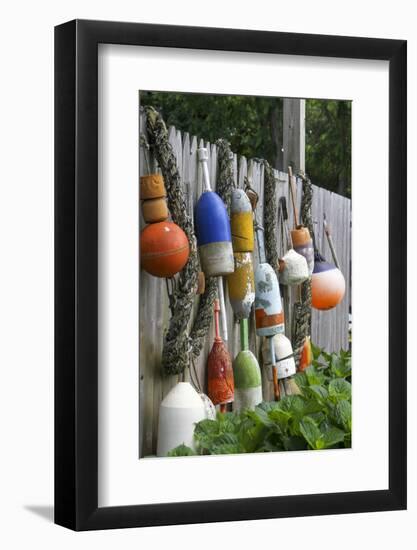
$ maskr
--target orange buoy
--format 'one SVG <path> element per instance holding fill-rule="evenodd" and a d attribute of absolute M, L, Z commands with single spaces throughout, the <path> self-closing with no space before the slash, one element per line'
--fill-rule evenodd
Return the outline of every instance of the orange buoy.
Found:
<path fill-rule="evenodd" d="M 179 226 L 172 222 L 163 221 L 146 226 L 142 231 L 140 237 L 141 259 L 141 265 L 144 270 L 157 277 L 163 277 L 167 278 L 171 277 L 183 269 L 188 259 L 189 255 L 189 242 L 187 236 Z"/>
<path fill-rule="evenodd" d="M 164 197 L 166 196 L 166 191 L 164 181 L 162 175 L 158 174 L 148 174 L 140 177 L 140 200 L 146 200 Z"/>
<path fill-rule="evenodd" d="M 326 261 L 320 254 L 316 253 L 314 264 L 314 269 L 312 277 L 312 307 L 319 310 L 328 310 L 333 308 L 341 302 L 345 293 L 345 280 L 341 271 L 334 265 Z"/>
<path fill-rule="evenodd" d="M 310 336 L 306 336 L 303 347 L 300 359 L 299 368 L 300 371 L 303 371 L 311 365 L 313 360 Z"/>
<path fill-rule="evenodd" d="M 152 199 L 146 200 L 142 202 L 142 214 L 144 219 L 146 223 L 155 223 L 166 220 L 169 215 L 167 204 L 165 198 L 156 198 Z"/>
<path fill-rule="evenodd" d="M 231 357 L 223 341 L 220 336 L 219 329 L 219 316 L 220 308 L 219 301 L 217 298 L 214 303 L 215 321 L 215 336 L 212 348 L 208 356 L 207 363 L 208 393 L 210 400 L 216 405 L 225 405 L 234 400 L 234 381 Z"/>

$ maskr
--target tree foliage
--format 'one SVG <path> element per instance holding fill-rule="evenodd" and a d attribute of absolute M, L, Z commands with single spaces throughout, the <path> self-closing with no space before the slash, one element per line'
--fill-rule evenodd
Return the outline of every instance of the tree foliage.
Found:
<path fill-rule="evenodd" d="M 253 96 L 194 94 L 171 92 L 141 92 L 140 99 L 142 105 L 151 105 L 160 110 L 167 124 L 210 142 L 222 137 L 230 142 L 233 151 L 248 158 L 263 158 L 269 161 L 271 165 L 282 169 L 282 114 L 283 102 L 281 98 Z M 333 191 L 350 196 L 351 144 L 351 105 L 349 101 L 306 100 L 306 170 L 314 183 Z"/>

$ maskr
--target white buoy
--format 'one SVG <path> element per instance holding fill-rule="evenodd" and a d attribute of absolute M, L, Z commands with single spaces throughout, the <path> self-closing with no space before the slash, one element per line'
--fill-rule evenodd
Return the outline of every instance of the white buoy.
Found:
<path fill-rule="evenodd" d="M 278 380 L 293 376 L 296 372 L 296 367 L 293 355 L 293 349 L 290 340 L 283 334 L 278 334 L 272 337 L 275 353 Z M 271 361 L 271 357 L 270 344 L 268 339 L 264 339 L 262 347 L 263 365 L 267 370 L 267 375 L 269 380 L 273 380 L 273 369 Z"/>
<path fill-rule="evenodd" d="M 196 390 L 187 382 L 180 382 L 170 391 L 160 404 L 157 449 L 157 457 L 166 456 L 168 452 L 179 445 L 183 444 L 195 450 L 194 434 L 195 424 L 207 417 L 206 407 L 202 399 Z"/>

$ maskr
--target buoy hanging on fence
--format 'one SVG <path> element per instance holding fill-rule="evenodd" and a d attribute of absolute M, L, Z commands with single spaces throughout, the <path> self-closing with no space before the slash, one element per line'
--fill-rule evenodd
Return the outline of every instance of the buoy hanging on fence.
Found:
<path fill-rule="evenodd" d="M 293 377 L 296 372 L 296 366 L 291 341 L 283 334 L 278 334 L 264 340 L 262 347 L 263 364 L 267 371 L 268 380 L 274 381 L 273 362 L 271 355 L 271 345 L 274 349 L 274 358 L 276 365 L 277 376 L 279 384 L 280 398 L 286 395 L 292 395 L 301 393 Z"/>
<path fill-rule="evenodd" d="M 244 409 L 254 409 L 258 404 L 262 402 L 262 387 L 261 374 L 259 364 L 254 354 L 249 350 L 248 333 L 248 323 L 247 319 L 241 319 L 240 325 L 241 351 L 238 353 L 233 362 L 233 369 L 235 388 L 233 411 L 240 411 Z"/>
<path fill-rule="evenodd" d="M 201 265 L 206 277 L 226 275 L 233 272 L 234 265 L 230 221 L 227 212 L 225 204 L 219 196 L 211 190 L 207 163 L 208 157 L 207 149 L 201 147 L 198 151 L 198 158 L 202 168 L 203 174 L 204 190 L 197 202 L 195 209 L 195 225 Z"/>
<path fill-rule="evenodd" d="M 300 359 L 299 368 L 300 371 L 303 371 L 311 365 L 312 363 L 313 356 L 312 355 L 311 340 L 310 336 L 306 336 L 303 347 Z"/>
<path fill-rule="evenodd" d="M 299 285 L 308 279 L 310 275 L 307 263 L 305 257 L 294 250 L 288 226 L 288 212 L 285 197 L 280 197 L 278 213 L 278 220 L 279 226 L 282 232 L 282 248 L 285 253 L 279 259 L 279 280 L 280 284 L 289 285 Z"/>
<path fill-rule="evenodd" d="M 252 305 L 255 299 L 255 288 L 252 255 L 250 252 L 235 252 L 234 257 L 235 267 L 234 272 L 227 276 L 227 280 L 229 300 L 237 320 L 246 319 L 250 316 Z"/>
<path fill-rule="evenodd" d="M 220 309 L 219 300 L 216 299 L 214 305 L 215 329 L 215 336 L 213 345 L 207 359 L 208 395 L 214 405 L 220 405 L 223 413 L 227 404 L 233 401 L 234 397 L 234 381 L 232 363 L 229 352 L 220 336 L 219 327 L 219 315 Z"/>
<path fill-rule="evenodd" d="M 277 334 L 272 337 L 277 368 L 277 374 L 279 380 L 292 376 L 296 373 L 296 367 L 293 353 L 293 349 L 290 340 L 283 334 Z M 264 363 L 267 369 L 269 381 L 273 381 L 273 375 L 269 341 L 265 338 L 262 347 L 262 352 Z"/>
<path fill-rule="evenodd" d="M 345 292 L 345 280 L 343 274 L 335 265 L 328 262 L 317 251 L 315 258 L 314 269 L 312 277 L 312 307 L 319 310 L 328 310 L 337 306 L 343 299 Z"/>
<path fill-rule="evenodd" d="M 275 400 L 279 399 L 279 389 L 277 371 L 275 360 L 275 351 L 272 339 L 273 335 L 285 332 L 284 315 L 277 276 L 273 268 L 266 262 L 263 232 L 263 228 L 257 224 L 256 231 L 258 246 L 259 263 L 255 271 L 255 310 L 256 332 L 259 336 L 268 336 L 271 356 L 271 362 L 273 370 L 274 394 Z"/>
<path fill-rule="evenodd" d="M 155 223 L 166 220 L 169 215 L 166 199 L 166 191 L 162 175 L 158 174 L 148 174 L 140 177 L 140 198 L 142 202 L 142 214 L 146 223 Z"/>
<path fill-rule="evenodd" d="M 163 277 L 167 278 L 171 277 L 183 269 L 188 259 L 189 255 L 189 242 L 187 236 L 179 226 L 172 222 L 165 221 L 148 225 L 141 231 L 140 239 L 141 259 L 141 264 L 144 270 L 157 277 Z"/>
<path fill-rule="evenodd" d="M 258 225 L 256 229 L 258 248 L 259 262 L 254 274 L 255 280 L 255 309 L 256 331 L 259 336 L 270 336 L 285 332 L 284 315 L 277 277 L 274 270 L 266 261 L 263 236 L 263 228 Z"/>
<path fill-rule="evenodd" d="M 299 223 L 296 205 L 294 185 L 291 166 L 288 169 L 288 177 L 291 197 L 293 209 L 295 229 L 291 231 L 291 237 L 294 249 L 298 253 L 305 257 L 310 275 L 312 274 L 314 267 L 314 248 L 312 238 L 308 229 L 308 228 L 301 225 Z"/>
<path fill-rule="evenodd" d="M 202 399 L 195 389 L 187 382 L 177 383 L 162 401 L 159 408 L 159 421 L 157 443 L 157 456 L 166 456 L 168 452 L 179 445 L 184 444 L 195 450 L 194 433 L 195 423 L 207 418 L 206 408 Z"/>
<path fill-rule="evenodd" d="M 241 252 L 252 252 L 254 249 L 253 215 L 251 203 L 247 195 L 243 189 L 233 189 L 231 196 L 231 204 L 230 208 L 231 216 L 231 229 L 233 249 L 234 253 Z"/>

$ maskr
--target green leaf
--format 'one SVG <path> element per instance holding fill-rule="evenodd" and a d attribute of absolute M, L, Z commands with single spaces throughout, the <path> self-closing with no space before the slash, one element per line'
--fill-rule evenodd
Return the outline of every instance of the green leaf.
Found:
<path fill-rule="evenodd" d="M 351 384 L 343 378 L 336 378 L 329 383 L 329 396 L 335 401 L 343 400 L 343 399 L 347 400 L 351 400 Z"/>
<path fill-rule="evenodd" d="M 292 451 L 305 450 L 306 448 L 306 442 L 304 438 L 303 437 L 295 436 L 284 436 L 283 441 L 284 445 L 284 449 L 287 451 Z"/>
<path fill-rule="evenodd" d="M 351 432 L 352 421 L 351 416 L 351 405 L 349 401 L 342 399 L 336 403 L 335 408 L 334 406 L 333 416 L 337 425 L 341 426 L 347 432 Z"/>
<path fill-rule="evenodd" d="M 317 345 L 316 347 L 311 341 L 311 347 L 312 351 L 313 359 L 318 359 L 320 356 L 322 352 L 321 347 L 320 349 Z"/>
<path fill-rule="evenodd" d="M 306 369 L 305 369 L 304 373 L 306 374 L 308 381 L 309 386 L 313 385 L 323 385 L 326 380 L 326 376 L 313 365 L 311 365 L 311 366 Z"/>
<path fill-rule="evenodd" d="M 193 449 L 192 449 L 184 444 L 182 444 L 169 451 L 167 455 L 168 457 L 189 456 L 196 456 L 196 454 Z"/>
<path fill-rule="evenodd" d="M 312 385 L 305 389 L 305 394 L 317 400 L 321 404 L 325 403 L 329 396 L 328 390 L 327 390 L 325 386 L 317 385 Z"/>
<path fill-rule="evenodd" d="M 219 433 L 219 422 L 215 420 L 208 419 L 204 419 L 196 424 L 195 432 L 194 433 L 195 437 L 197 437 L 215 434 Z"/>
<path fill-rule="evenodd" d="M 213 445 L 212 449 L 210 454 L 216 455 L 225 454 L 240 454 L 245 452 L 239 444 L 223 444 L 221 445 Z"/>
<path fill-rule="evenodd" d="M 330 365 L 330 369 L 333 376 L 339 378 L 346 378 L 351 376 L 351 360 L 350 356 L 341 350 L 341 353 L 338 355 L 333 352 Z"/>
<path fill-rule="evenodd" d="M 297 372 L 294 377 L 294 379 L 300 389 L 302 390 L 307 387 L 309 386 L 307 376 L 305 373 L 306 372 Z"/>
<path fill-rule="evenodd" d="M 317 446 L 317 442 L 320 440 L 321 434 L 320 430 L 315 421 L 311 418 L 307 416 L 301 420 L 300 425 L 300 429 L 301 433 L 307 442 L 310 446 L 312 449 L 322 448 Z"/>
<path fill-rule="evenodd" d="M 339 443 L 344 441 L 345 436 L 345 432 L 335 427 L 330 427 L 327 431 L 322 434 L 319 441 L 320 448 L 329 448 L 334 446 Z"/>

